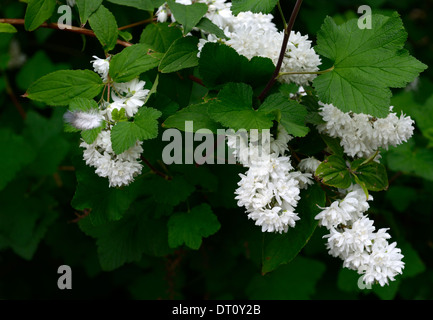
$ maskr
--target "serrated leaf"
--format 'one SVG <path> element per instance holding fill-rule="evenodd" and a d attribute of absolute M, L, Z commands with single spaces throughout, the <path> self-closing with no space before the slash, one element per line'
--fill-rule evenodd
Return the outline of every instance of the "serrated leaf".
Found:
<path fill-rule="evenodd" d="M 25 21 L 24 26 L 27 31 L 34 31 L 43 23 L 53 15 L 56 4 L 56 0 L 29 0 L 26 11 L 25 16 Z"/>
<path fill-rule="evenodd" d="M 305 119 L 308 113 L 305 107 L 294 101 L 289 99 L 280 93 L 276 93 L 268 97 L 263 103 L 258 110 L 268 113 L 273 113 L 276 115 L 275 120 L 279 122 L 285 129 L 287 133 L 296 137 L 304 137 L 309 132 L 309 128 L 305 124 Z"/>
<path fill-rule="evenodd" d="M 213 213 L 209 205 L 205 204 L 202 204 L 191 209 L 191 211 L 184 213 L 176 213 L 171 216 L 168 222 L 168 243 L 171 248 L 175 248 L 184 244 L 190 248 L 195 250 L 199 249 L 202 243 L 202 238 L 205 238 L 217 232 L 221 226 L 217 218 Z"/>
<path fill-rule="evenodd" d="M 315 175 L 321 179 L 324 184 L 338 188 L 346 189 L 350 186 L 352 182 L 351 178 L 350 173 L 344 159 L 342 157 L 335 155 L 330 155 L 326 160 L 322 162 L 316 170 Z"/>
<path fill-rule="evenodd" d="M 253 91 L 251 87 L 242 83 L 229 83 L 219 92 L 217 100 L 212 100 L 209 105 L 208 112 L 211 118 L 226 127 L 236 131 L 240 129 L 250 130 L 251 129 L 268 129 L 272 127 L 272 120 L 274 119 L 274 115 L 265 112 L 261 110 L 254 110 L 252 106 Z"/>
<path fill-rule="evenodd" d="M 94 171 L 95 169 L 84 164 L 82 160 L 74 159 L 76 170 L 76 174 L 78 185 L 71 203 L 72 207 L 78 210 L 91 210 L 89 217 L 92 224 L 96 226 L 101 225 L 110 221 L 116 221 L 121 219 L 136 197 L 136 191 L 133 185 L 128 186 L 121 189 L 117 188 L 110 188 L 107 179 L 97 176 Z"/>
<path fill-rule="evenodd" d="M 199 62 L 199 71 L 204 83 L 208 88 L 217 89 L 228 82 L 241 82 L 249 84 L 255 88 L 266 85 L 275 70 L 275 66 L 270 59 L 262 57 L 253 57 L 250 61 L 244 56 L 238 54 L 236 50 L 224 44 L 214 43 L 209 43 L 205 44 L 201 52 Z"/>
<path fill-rule="evenodd" d="M 262 268 L 262 275 L 274 270 L 283 264 L 286 264 L 293 260 L 307 243 L 317 227 L 318 221 L 314 218 L 321 210 L 318 206 L 322 207 L 325 206 L 325 193 L 318 185 L 314 185 L 305 190 L 303 190 L 300 195 L 301 199 L 296 209 L 301 219 L 296 224 L 294 229 L 289 228 L 288 232 L 283 234 L 265 234 L 263 245 Z"/>
<path fill-rule="evenodd" d="M 385 166 L 381 164 L 374 161 L 365 164 L 361 161 L 365 161 L 365 159 L 358 159 L 352 163 L 352 174 L 356 176 L 356 181 L 364 188 L 371 191 L 380 191 L 385 190 L 388 186 L 388 179 L 386 170 Z"/>
<path fill-rule="evenodd" d="M 96 244 L 98 248 L 98 256 L 100 264 L 103 270 L 108 271 L 114 270 L 127 263 L 140 261 L 144 252 L 156 256 L 163 256 L 171 252 L 167 242 L 167 233 L 166 220 L 161 219 L 155 220 L 149 219 L 148 211 L 143 214 L 142 209 L 138 210 L 137 209 L 132 212 L 127 214 L 123 219 L 95 227 L 86 219 L 81 220 L 79 224 L 81 229 L 87 234 L 97 239 Z"/>
<path fill-rule="evenodd" d="M 114 82 L 127 82 L 133 79 L 141 74 L 154 68 L 159 65 L 159 59 L 152 55 L 149 51 L 149 47 L 144 44 L 135 44 L 135 45 L 128 47 L 124 49 L 119 53 L 112 57 L 110 65 L 109 73 Z"/>
<path fill-rule="evenodd" d="M 103 0 L 76 0 L 76 2 L 78 9 L 80 17 L 81 25 L 85 25 L 89 18 L 91 14 L 97 10 L 102 3 Z"/>
<path fill-rule="evenodd" d="M 86 112 L 91 110 L 94 109 L 99 109 L 98 104 L 95 100 L 77 97 L 72 100 L 71 101 L 69 105 L 69 110 L 72 111 L 82 111 Z"/>
<path fill-rule="evenodd" d="M 369 114 L 378 117 L 386 117 L 389 112 L 391 93 L 390 88 L 403 87 L 408 83 L 412 81 L 427 67 L 411 56 L 403 49 L 407 36 L 400 17 L 395 13 L 390 17 L 374 14 L 372 18 L 373 29 L 359 29 L 357 19 L 353 19 L 339 26 L 328 16 L 318 34 L 318 45 L 314 48 L 319 54 L 328 58 L 334 62 L 334 70 L 317 77 L 313 82 L 320 100 L 325 103 L 331 103 L 343 111 Z"/>
<path fill-rule="evenodd" d="M 208 11 L 208 5 L 204 3 L 199 3 L 197 2 L 190 5 L 185 5 L 177 3 L 173 0 L 168 0 L 167 2 L 171 11 L 173 15 L 179 23 L 183 25 L 183 31 L 184 35 L 188 34 L 197 24 Z"/>
<path fill-rule="evenodd" d="M 113 151 L 117 154 L 122 153 L 135 145 L 137 141 L 140 141 L 155 138 L 158 134 L 158 123 L 157 119 L 161 116 L 161 112 L 152 108 L 141 107 L 135 116 L 133 122 L 126 122 L 126 121 L 117 123 L 112 129 L 111 134 L 111 138 Z"/>
<path fill-rule="evenodd" d="M 114 16 L 107 8 L 102 5 L 101 4 L 94 13 L 90 15 L 89 19 L 89 23 L 97 38 L 103 47 L 106 52 L 111 51 L 115 46 L 117 42 L 118 34 L 118 26 L 116 20 Z"/>
<path fill-rule="evenodd" d="M 22 168 L 32 162 L 35 158 L 36 154 L 32 147 L 27 142 L 24 137 L 14 134 L 11 130 L 4 128 L 0 128 L 0 150 L 2 150 L 2 157 L 0 157 L 0 166 L 1 170 L 0 179 L 0 190 L 2 190 L 16 175 Z"/>
<path fill-rule="evenodd" d="M 234 15 L 238 15 L 241 12 L 252 11 L 250 12 L 257 13 L 264 13 L 266 14 L 272 12 L 272 11 L 277 4 L 279 0 L 232 0 L 232 3 L 231 10 Z"/>
<path fill-rule="evenodd" d="M 67 106 L 75 97 L 79 97 L 91 99 L 97 96 L 102 91 L 103 85 L 101 78 L 96 73 L 89 70 L 61 70 L 49 74 L 39 79 L 32 84 L 27 91 L 27 97 L 33 100 L 43 102 L 52 106 Z"/>
<path fill-rule="evenodd" d="M 92 144 L 97 138 L 99 134 L 102 131 L 106 124 L 103 122 L 104 123 L 100 126 L 99 127 L 88 130 L 84 130 L 81 132 L 81 136 L 84 141 L 88 144 Z"/>
<path fill-rule="evenodd" d="M 0 23 L 0 33 L 16 33 L 17 31 L 17 29 L 12 25 L 8 23 Z"/>
<path fill-rule="evenodd" d="M 193 130 L 196 131 L 203 128 L 208 129 L 215 133 L 221 126 L 209 117 L 208 111 L 209 103 L 203 103 L 201 104 L 191 105 L 178 111 L 178 112 L 173 115 L 169 117 L 164 121 L 163 126 L 167 128 L 176 128 L 180 130 L 185 131 L 185 121 L 193 121 Z"/>
<path fill-rule="evenodd" d="M 140 38 L 140 43 L 145 44 L 151 49 L 157 52 L 164 53 L 169 49 L 173 42 L 182 37 L 182 32 L 179 28 L 172 26 L 167 23 L 157 23 L 148 25 L 143 31 Z"/>
<path fill-rule="evenodd" d="M 197 56 L 198 52 L 198 38 L 194 37 L 182 37 L 174 42 L 167 51 L 161 61 L 159 65 L 159 71 L 163 73 L 168 73 L 175 72 L 180 70 L 197 66 L 199 60 Z"/>

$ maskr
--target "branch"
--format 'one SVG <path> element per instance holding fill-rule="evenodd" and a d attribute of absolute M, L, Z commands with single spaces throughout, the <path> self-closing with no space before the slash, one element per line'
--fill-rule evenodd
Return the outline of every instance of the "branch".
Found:
<path fill-rule="evenodd" d="M 161 172 L 154 167 L 145 157 L 141 156 L 141 160 L 148 166 L 151 171 L 152 172 L 157 175 L 165 179 L 166 180 L 172 180 L 172 177 L 168 175 Z"/>
<path fill-rule="evenodd" d="M 84 28 L 67 25 L 63 24 L 51 23 L 44 23 L 40 25 L 41 28 L 56 29 L 63 31 L 65 31 L 75 33 L 82 34 L 87 36 L 96 37 L 95 33 L 91 30 Z M 24 25 L 24 19 L 12 19 L 0 18 L 0 23 L 8 23 L 14 25 Z M 127 47 L 132 46 L 132 43 L 120 40 L 117 40 L 117 44 Z"/>
<path fill-rule="evenodd" d="M 258 98 L 262 102 L 276 81 L 278 76 L 279 76 L 283 61 L 287 47 L 291 31 L 292 31 L 295 21 L 301 7 L 303 0 L 297 0 L 297 1 L 293 10 L 291 16 L 284 33 L 283 43 L 281 49 L 279 58 L 277 63 L 276 68 L 270 80 L 263 91 L 261 93 Z"/>

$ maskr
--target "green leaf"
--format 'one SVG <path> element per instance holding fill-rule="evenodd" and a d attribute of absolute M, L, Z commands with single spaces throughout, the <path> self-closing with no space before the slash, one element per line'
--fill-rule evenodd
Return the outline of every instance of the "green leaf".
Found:
<path fill-rule="evenodd" d="M 95 227 L 86 219 L 81 220 L 79 224 L 84 233 L 97 239 L 96 241 L 99 261 L 101 266 L 104 271 L 112 271 L 127 263 L 141 261 L 143 253 L 158 256 L 162 256 L 170 253 L 172 249 L 168 248 L 166 220 L 152 220 L 148 218 L 150 211 L 143 212 L 142 208 L 128 213 L 122 220 L 111 222 Z"/>
<path fill-rule="evenodd" d="M 127 82 L 135 78 L 141 74 L 154 68 L 158 66 L 159 62 L 158 58 L 154 57 L 149 51 L 149 47 L 144 44 L 136 44 L 126 48 L 112 58 L 110 64 L 110 68 L 109 72 L 112 79 L 116 82 Z"/>
<path fill-rule="evenodd" d="M 208 33 L 213 34 L 218 38 L 223 39 L 228 39 L 223 30 L 212 22 L 212 21 L 205 17 L 203 17 L 196 26 L 198 28 L 203 31 Z"/>
<path fill-rule="evenodd" d="M 217 130 L 221 128 L 221 126 L 209 117 L 208 111 L 209 103 L 203 103 L 201 104 L 191 105 L 178 111 L 178 112 L 173 115 L 169 117 L 164 121 L 163 126 L 167 128 L 176 128 L 180 130 L 185 131 L 185 121 L 193 121 L 194 128 L 193 126 L 194 131 L 196 131 L 203 128 L 211 130 L 213 133 L 217 133 Z"/>
<path fill-rule="evenodd" d="M 237 15 L 241 12 L 250 11 L 254 13 L 264 13 L 266 14 L 271 13 L 274 8 L 277 4 L 279 0 L 232 0 L 232 3 L 231 10 L 234 15 Z"/>
<path fill-rule="evenodd" d="M 17 31 L 17 29 L 12 25 L 8 23 L 0 23 L 0 33 L 16 33 Z"/>
<path fill-rule="evenodd" d="M 197 24 L 208 11 L 208 5 L 204 3 L 199 3 L 197 2 L 190 5 L 185 5 L 177 3 L 173 0 L 168 0 L 167 2 L 171 11 L 173 15 L 176 19 L 176 21 L 183 25 L 183 31 L 184 35 L 188 34 Z"/>
<path fill-rule="evenodd" d="M 70 143 L 67 141 L 63 132 L 63 110 L 57 108 L 50 119 L 47 118 L 33 111 L 28 112 L 25 122 L 26 122 L 26 127 L 23 132 L 23 135 L 31 146 L 36 151 L 37 155 L 27 169 L 30 174 L 40 176 L 44 176 L 53 174 L 58 171 L 58 167 L 66 156 L 70 147 Z"/>
<path fill-rule="evenodd" d="M 372 15 L 373 29 L 360 29 L 357 24 L 358 20 L 353 19 L 339 26 L 328 16 L 318 34 L 316 52 L 334 62 L 334 69 L 330 72 L 318 76 L 313 83 L 321 102 L 332 104 L 345 112 L 365 113 L 378 117 L 386 117 L 389 112 L 391 93 L 390 88 L 403 87 L 414 79 L 427 67 L 409 55 L 407 51 L 403 49 L 407 36 L 400 18 L 396 13 L 389 17 L 376 14 Z"/>
<path fill-rule="evenodd" d="M 332 155 L 322 162 L 316 170 L 315 175 L 321 179 L 324 184 L 335 187 L 345 189 L 349 187 L 352 182 L 351 178 L 350 173 L 344 159 L 341 157 L 336 155 Z"/>
<path fill-rule="evenodd" d="M 254 110 L 252 106 L 253 91 L 251 87 L 242 83 L 229 83 L 219 92 L 217 100 L 212 100 L 208 108 L 208 112 L 212 119 L 219 122 L 223 125 L 236 131 L 240 129 L 250 130 L 251 129 L 268 129 L 272 127 L 272 121 L 274 116 L 261 110 Z"/>
<path fill-rule="evenodd" d="M 4 189 L 7 184 L 11 181 L 22 168 L 32 162 L 35 158 L 36 154 L 31 145 L 29 145 L 25 138 L 15 134 L 11 130 L 4 128 L 0 128 L 0 148 L 2 155 L 0 158 L 0 166 L 1 170 L 0 179 L 0 190 Z"/>
<path fill-rule="evenodd" d="M 118 26 L 116 20 L 114 16 L 107 8 L 102 5 L 101 4 L 94 13 L 90 15 L 89 19 L 89 23 L 97 38 L 103 47 L 105 52 L 111 51 L 115 46 L 117 42 L 118 34 Z"/>
<path fill-rule="evenodd" d="M 95 169 L 88 166 L 80 159 L 74 159 L 76 170 L 76 176 L 78 184 L 73 198 L 71 203 L 72 207 L 78 210 L 91 210 L 89 216 L 90 220 L 93 225 L 101 225 L 110 221 L 116 221 L 121 219 L 136 197 L 137 193 L 135 184 L 122 188 L 110 188 L 107 179 L 97 176 L 94 171 Z"/>
<path fill-rule="evenodd" d="M 159 111 L 152 108 L 141 107 L 135 116 L 133 122 L 118 122 L 112 129 L 111 134 L 111 138 L 113 151 L 117 154 L 122 153 L 132 147 L 138 141 L 146 140 L 155 138 L 158 134 L 158 123 L 157 119 L 163 114 Z"/>
<path fill-rule="evenodd" d="M 41 193 L 31 195 L 26 188 L 30 186 L 26 181 L 16 181 L 6 189 L 0 193 L 0 200 L 2 204 L 2 210 L 0 210 L 0 243 L 5 244 L 13 249 L 16 254 L 27 260 L 31 260 L 35 253 L 40 242 L 44 237 L 48 227 L 54 222 L 58 215 L 52 208 L 57 205 L 56 201 L 47 194 Z"/>
<path fill-rule="evenodd" d="M 332 138 L 326 135 L 319 135 L 326 144 L 332 153 L 333 154 L 343 158 L 344 155 L 344 150 L 342 146 L 340 144 L 340 139 L 336 138 Z"/>
<path fill-rule="evenodd" d="M 264 275 L 257 275 L 253 277 L 246 289 L 246 293 L 249 299 L 254 300 L 303 300 L 312 299 L 315 292 L 316 284 L 322 277 L 326 269 L 325 264 L 316 260 L 302 257 L 298 257 L 289 264 L 283 266 L 274 272 Z"/>
<path fill-rule="evenodd" d="M 84 141 L 88 144 L 92 144 L 97 138 L 100 132 L 101 132 L 106 125 L 104 121 L 103 124 L 99 127 L 88 130 L 84 130 L 81 132 L 81 136 Z"/>
<path fill-rule="evenodd" d="M 118 34 L 123 40 L 128 41 L 132 40 L 133 37 L 131 33 L 127 31 L 122 30 L 118 30 Z"/>
<path fill-rule="evenodd" d="M 288 233 L 280 234 L 275 234 L 268 233 L 264 235 L 262 263 L 262 273 L 263 275 L 276 269 L 283 264 L 287 264 L 295 258 L 301 250 L 308 242 L 317 227 L 318 221 L 314 218 L 321 210 L 318 206 L 325 207 L 325 192 L 321 189 L 319 185 L 314 185 L 301 192 L 301 199 L 296 209 L 301 219 L 296 224 L 295 229 L 289 228 Z"/>
<path fill-rule="evenodd" d="M 72 111 L 82 111 L 87 112 L 94 109 L 99 109 L 98 103 L 95 100 L 91 99 L 77 97 L 72 100 L 71 101 L 69 105 L 69 110 Z"/>
<path fill-rule="evenodd" d="M 78 9 L 80 17 L 81 25 L 84 26 L 89 18 L 91 14 L 93 14 L 99 7 L 102 3 L 102 0 L 76 0 L 76 2 Z"/>
<path fill-rule="evenodd" d="M 358 159 L 353 162 L 351 166 L 352 174 L 356 177 L 356 181 L 364 188 L 368 190 L 375 191 L 380 191 L 384 190 L 388 188 L 388 179 L 386 170 L 385 166 L 379 163 L 372 161 L 368 163 L 362 164 L 362 161 L 365 161 L 365 159 Z"/>
<path fill-rule="evenodd" d="M 271 77 L 276 67 L 270 59 L 262 57 L 253 57 L 250 61 L 244 56 L 238 54 L 236 50 L 224 44 L 210 42 L 205 44 L 200 55 L 199 64 L 199 72 L 205 85 L 209 88 L 214 89 L 218 89 L 227 82 L 243 82 L 248 84 L 255 88 L 265 86 Z"/>
<path fill-rule="evenodd" d="M 192 249 L 197 250 L 199 249 L 202 243 L 202 238 L 205 238 L 217 232 L 221 226 L 217 218 L 213 213 L 209 205 L 205 204 L 202 204 L 193 208 L 188 213 L 176 213 L 171 216 L 168 222 L 168 243 L 171 248 L 175 248 L 180 246 L 185 243 L 185 245 Z"/>
<path fill-rule="evenodd" d="M 397 147 L 392 147 L 386 153 L 386 161 L 389 168 L 390 169 L 397 172 L 400 171 L 420 177 L 428 180 L 433 181 L 433 150 L 414 146 L 416 145 L 413 140 L 409 140 L 408 142 Z"/>
<path fill-rule="evenodd" d="M 163 204 L 174 207 L 187 200 L 190 195 L 195 191 L 194 185 L 188 181 L 181 175 L 175 175 L 171 180 L 167 180 L 162 178 L 158 176 L 154 176 L 143 188 L 146 193 L 151 195 L 152 198 L 158 205 Z"/>
<path fill-rule="evenodd" d="M 69 104 L 71 100 L 77 97 L 81 97 L 91 99 L 97 96 L 101 92 L 104 85 L 100 77 L 96 73 L 89 70 L 61 70 L 49 74 L 39 79 L 31 85 L 27 91 L 27 97 L 33 100 L 43 102 L 52 106 L 65 106 Z"/>
<path fill-rule="evenodd" d="M 178 71 L 183 69 L 197 66 L 199 60 L 197 56 L 198 52 L 198 38 L 194 37 L 182 37 L 174 42 L 167 51 L 161 61 L 159 65 L 159 71 L 163 73 L 169 73 Z"/>
<path fill-rule="evenodd" d="M 109 1 L 109 2 L 124 6 L 128 6 L 136 8 L 141 10 L 148 11 L 153 11 L 153 9 L 158 7 L 162 5 L 164 2 L 163 0 L 106 0 Z"/>
<path fill-rule="evenodd" d="M 286 129 L 287 133 L 292 135 L 296 137 L 304 137 L 309 132 L 309 128 L 305 126 L 305 119 L 308 113 L 305 107 L 294 101 L 289 99 L 280 93 L 276 93 L 268 97 L 263 103 L 258 110 L 268 113 L 273 113 L 276 115 L 275 119 Z"/>
<path fill-rule="evenodd" d="M 25 15 L 25 21 L 24 26 L 27 31 L 33 31 L 39 27 L 43 23 L 53 15 L 55 8 L 56 4 L 56 0 L 29 0 Z"/>
<path fill-rule="evenodd" d="M 164 53 L 169 49 L 173 42 L 182 37 L 182 32 L 179 28 L 172 26 L 167 23 L 157 23 L 148 25 L 143 31 L 140 38 L 140 43 L 145 44 L 151 49 L 157 52 Z"/>

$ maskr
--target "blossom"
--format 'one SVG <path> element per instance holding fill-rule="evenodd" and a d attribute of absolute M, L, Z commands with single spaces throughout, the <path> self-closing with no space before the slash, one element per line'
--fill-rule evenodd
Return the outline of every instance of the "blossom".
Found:
<path fill-rule="evenodd" d="M 109 69 L 109 62 L 110 58 L 102 59 L 96 56 L 94 56 L 92 57 L 96 59 L 91 61 L 92 64 L 95 72 L 97 72 L 101 77 L 104 82 L 107 81 L 108 77 Z"/>
<path fill-rule="evenodd" d="M 137 78 L 125 83 L 114 83 L 115 90 L 112 91 L 111 97 L 113 101 L 108 108 L 109 115 L 111 118 L 111 112 L 115 109 L 119 110 L 123 108 L 125 111 L 127 116 L 131 117 L 135 115 L 140 107 L 143 106 L 149 92 L 149 89 L 144 89 L 146 82 Z"/>
<path fill-rule="evenodd" d="M 143 151 L 141 146 L 142 142 L 137 141 L 134 146 L 117 156 L 112 149 L 110 131 L 106 130 L 103 130 L 94 142 L 90 144 L 83 141 L 79 146 L 84 148 L 83 157 L 87 165 L 96 168 L 95 173 L 101 177 L 105 177 L 108 178 L 110 187 L 119 187 L 130 184 L 139 173 L 140 175 L 142 168 L 142 164 L 137 160 Z"/>
<path fill-rule="evenodd" d="M 403 114 L 398 117 L 396 113 L 390 112 L 388 116 L 384 118 L 375 118 L 366 114 L 360 114 L 349 112 L 343 112 L 331 104 L 324 104 L 320 102 L 321 107 L 319 113 L 322 117 L 325 123 L 317 126 L 318 132 L 324 133 L 334 138 L 341 138 L 340 143 L 346 154 L 352 157 L 359 157 L 370 158 L 380 148 L 388 149 L 389 146 L 396 146 L 405 142 L 413 135 L 414 127 L 414 122 L 410 117 Z M 389 110 L 392 111 L 392 106 Z"/>

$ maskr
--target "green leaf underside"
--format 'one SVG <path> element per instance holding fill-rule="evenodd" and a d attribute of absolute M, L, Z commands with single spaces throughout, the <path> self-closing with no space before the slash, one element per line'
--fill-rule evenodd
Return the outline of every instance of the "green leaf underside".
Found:
<path fill-rule="evenodd" d="M 331 17 L 327 17 L 318 34 L 318 44 L 315 48 L 317 53 L 330 59 L 334 62 L 334 70 L 319 76 L 313 82 L 314 86 L 321 101 L 325 103 L 331 103 L 343 111 L 348 112 L 364 113 L 379 117 L 385 117 L 389 112 L 391 93 L 390 88 L 404 87 L 408 83 L 412 81 L 427 67 L 411 56 L 403 47 L 407 38 L 407 34 L 397 13 L 390 17 L 374 14 L 372 18 L 373 29 L 360 29 L 357 24 L 358 20 L 353 19 L 338 27 Z"/>
<path fill-rule="evenodd" d="M 324 191 L 317 184 L 309 187 L 308 192 L 303 190 L 301 194 L 301 199 L 296 209 L 301 219 L 297 222 L 295 228 L 289 228 L 288 233 L 278 234 L 265 234 L 263 247 L 262 266 L 262 275 L 274 270 L 283 264 L 288 263 L 296 257 L 300 251 L 307 243 L 317 227 L 318 221 L 313 218 L 322 210 L 319 207 L 324 207 L 326 199 Z"/>
<path fill-rule="evenodd" d="M 209 88 L 214 89 L 218 89 L 227 82 L 243 82 L 249 84 L 254 87 L 264 86 L 271 77 L 275 69 L 273 62 L 270 59 L 262 57 L 253 57 L 250 61 L 244 56 L 238 54 L 235 49 L 223 44 L 215 43 L 206 43 L 202 50 L 199 61 L 199 71 L 205 85 Z"/>
<path fill-rule="evenodd" d="M 208 111 L 209 103 L 203 103 L 201 104 L 191 105 L 178 111 L 178 112 L 171 116 L 167 118 L 164 122 L 164 127 L 169 128 L 176 128 L 180 130 L 184 131 L 189 128 L 185 128 L 185 121 L 193 121 L 193 128 L 194 132 L 200 129 L 208 129 L 217 134 L 217 130 L 221 128 L 219 124 L 210 118 Z"/>
<path fill-rule="evenodd" d="M 204 16 L 196 26 L 198 28 L 208 33 L 213 34 L 218 38 L 223 39 L 228 39 L 223 30 L 212 22 L 212 21 L 205 17 Z"/>
<path fill-rule="evenodd" d="M 138 141 L 146 140 L 155 138 L 158 134 L 158 123 L 157 119 L 163 114 L 159 111 L 152 108 L 141 107 L 135 116 L 133 122 L 118 122 L 113 128 L 111 132 L 111 138 L 113 151 L 117 154 L 122 153 L 132 147 Z"/>
<path fill-rule="evenodd" d="M 102 3 L 103 0 L 76 0 L 76 2 L 78 9 L 80 17 L 81 25 L 85 25 L 89 18 L 91 14 L 95 12 L 99 7 Z"/>
<path fill-rule="evenodd" d="M 89 23 L 97 38 L 103 47 L 106 52 L 111 51 L 115 46 L 117 42 L 118 34 L 118 28 L 116 20 L 114 16 L 107 8 L 102 5 L 100 5 L 96 11 L 89 17 Z"/>
<path fill-rule="evenodd" d="M 343 158 L 339 156 L 335 155 L 330 155 L 326 160 L 322 162 L 316 170 L 315 175 L 321 179 L 324 184 L 335 187 L 344 189 L 348 188 L 351 184 L 352 180 L 351 179 L 350 173 Z"/>
<path fill-rule="evenodd" d="M 32 84 L 27 91 L 28 98 L 45 103 L 52 106 L 66 106 L 76 97 L 81 97 L 91 99 L 97 96 L 102 91 L 103 85 L 101 78 L 96 73 L 89 70 L 61 70 L 49 74 L 39 79 Z"/>
<path fill-rule="evenodd" d="M 202 204 L 191 209 L 191 211 L 184 213 L 176 213 L 171 216 L 168 222 L 168 242 L 170 247 L 175 248 L 184 244 L 190 248 L 195 250 L 199 249 L 202 243 L 202 238 L 205 238 L 217 232 L 221 228 L 217 218 L 213 213 L 209 205 L 205 204 Z"/>
<path fill-rule="evenodd" d="M 297 137 L 304 137 L 309 132 L 309 128 L 305 126 L 305 119 L 308 113 L 305 107 L 294 101 L 289 99 L 280 93 L 276 93 L 268 97 L 260 107 L 259 110 L 265 112 L 269 113 L 274 112 L 276 115 L 276 120 L 286 129 L 287 133 Z"/>
<path fill-rule="evenodd" d="M 167 2 L 172 13 L 176 19 L 176 21 L 183 25 L 183 32 L 186 36 L 197 24 L 208 11 L 208 5 L 204 3 L 194 3 L 191 5 L 185 5 L 177 3 L 173 0 L 168 0 Z"/>
<path fill-rule="evenodd" d="M 234 15 L 238 15 L 241 12 L 250 11 L 254 13 L 265 13 L 263 14 L 271 13 L 274 8 L 277 4 L 279 0 L 233 0 L 232 3 L 231 10 Z"/>
<path fill-rule="evenodd" d="M 217 100 L 211 100 L 208 110 L 209 114 L 213 120 L 219 122 L 223 125 L 236 131 L 240 129 L 250 130 L 251 129 L 268 129 L 272 127 L 272 121 L 275 116 L 261 110 L 254 110 L 252 106 L 253 91 L 251 87 L 242 83 L 229 83 L 219 92 Z"/>
<path fill-rule="evenodd" d="M 198 39 L 194 37 L 182 37 L 174 42 L 167 51 L 161 61 L 159 65 L 159 71 L 163 73 L 169 73 L 178 71 L 183 69 L 197 66 L 199 61 L 197 55 L 198 51 L 197 47 Z"/>
<path fill-rule="evenodd" d="M 26 9 L 24 26 L 27 31 L 32 31 L 36 30 L 39 26 L 52 16 L 54 12 L 56 5 L 56 0 L 30 0 Z"/>
<path fill-rule="evenodd" d="M 111 60 L 109 73 L 114 82 L 127 82 L 133 79 L 143 73 L 152 69 L 158 66 L 160 61 L 149 53 L 149 47 L 144 44 L 135 44 L 135 45 L 128 47 L 124 49 L 120 53 L 115 55 Z"/>

